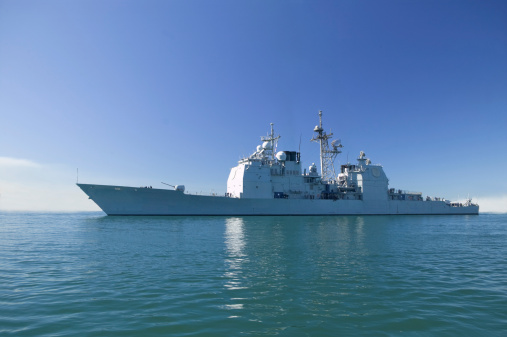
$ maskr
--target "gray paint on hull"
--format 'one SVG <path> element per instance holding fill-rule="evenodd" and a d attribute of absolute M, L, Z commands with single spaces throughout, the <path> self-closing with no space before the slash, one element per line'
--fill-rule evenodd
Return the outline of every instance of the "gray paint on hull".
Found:
<path fill-rule="evenodd" d="M 245 199 L 211 196 L 192 195 L 173 190 L 87 184 L 77 184 L 107 215 L 135 215 L 166 216 L 170 215 L 237 216 L 276 215 L 280 216 L 297 215 L 424 215 L 465 215 L 478 214 L 479 206 L 457 207 L 452 207 L 442 201 L 396 201 L 386 200 L 378 201 L 344 200 L 294 199 Z"/>

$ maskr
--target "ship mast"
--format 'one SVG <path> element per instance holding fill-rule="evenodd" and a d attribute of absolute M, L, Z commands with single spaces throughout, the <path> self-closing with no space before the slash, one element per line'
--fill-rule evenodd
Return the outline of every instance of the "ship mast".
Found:
<path fill-rule="evenodd" d="M 266 137 L 261 137 L 262 142 L 268 142 L 270 146 L 269 145 L 266 149 L 271 151 L 271 153 L 269 154 L 271 158 L 270 159 L 274 161 L 277 142 L 281 135 L 275 136 L 274 131 L 274 123 L 270 123 L 271 129 L 271 133 Z"/>
<path fill-rule="evenodd" d="M 335 140 L 331 142 L 331 149 L 328 143 L 328 139 L 332 138 L 333 133 L 326 134 L 323 128 L 322 123 L 322 111 L 319 111 L 319 125 L 315 126 L 314 130 L 317 134 L 310 141 L 319 142 L 320 144 L 320 155 L 321 177 L 323 181 L 331 181 L 336 179 L 336 175 L 334 167 L 334 160 L 338 154 L 342 152 L 341 149 L 343 147 L 340 140 Z"/>

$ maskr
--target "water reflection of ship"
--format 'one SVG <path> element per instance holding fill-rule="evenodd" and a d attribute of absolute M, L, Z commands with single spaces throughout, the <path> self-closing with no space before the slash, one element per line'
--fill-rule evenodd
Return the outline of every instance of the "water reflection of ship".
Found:
<path fill-rule="evenodd" d="M 245 247 L 244 223 L 242 218 L 227 218 L 225 225 L 225 236 L 224 234 L 226 252 L 225 261 L 226 269 L 224 275 L 226 282 L 224 286 L 228 291 L 236 291 L 248 288 L 244 285 L 243 265 L 246 259 L 246 255 L 244 251 Z M 243 309 L 243 298 L 232 295 L 229 303 L 224 305 L 223 307 L 228 310 L 239 310 Z M 238 316 L 233 315 L 228 318 L 233 318 Z"/>
<path fill-rule="evenodd" d="M 228 290 L 239 290 L 248 288 L 243 284 L 243 264 L 246 260 L 246 256 L 244 252 L 245 245 L 244 234 L 244 224 L 242 218 L 227 218 L 225 225 L 225 238 L 226 256 L 225 261 L 226 267 L 225 276 L 226 280 L 225 288 Z M 223 307 L 230 310 L 235 309 L 243 309 L 242 299 L 233 297 L 232 296 L 230 304 L 225 304 Z"/>

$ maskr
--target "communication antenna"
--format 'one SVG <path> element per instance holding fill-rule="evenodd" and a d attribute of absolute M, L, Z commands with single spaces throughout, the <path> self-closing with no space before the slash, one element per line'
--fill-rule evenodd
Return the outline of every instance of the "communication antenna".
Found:
<path fill-rule="evenodd" d="M 341 148 L 343 147 L 340 140 L 338 139 L 331 142 L 331 149 L 328 142 L 328 141 L 333 135 L 332 131 L 328 134 L 324 131 L 322 123 L 322 111 L 319 111 L 319 125 L 315 126 L 314 130 L 317 134 L 310 140 L 312 141 L 320 143 L 320 155 L 321 177 L 323 181 L 330 181 L 336 179 L 336 175 L 334 165 L 334 160 L 338 154 L 342 152 Z"/>
<path fill-rule="evenodd" d="M 278 139 L 282 136 L 279 136 L 281 135 L 275 136 L 274 131 L 274 123 L 270 123 L 271 129 L 271 133 L 266 137 L 261 137 L 261 140 L 264 142 L 268 142 L 270 143 L 271 151 L 271 155 L 270 153 L 271 160 L 274 160 L 276 149 Z"/>
<path fill-rule="evenodd" d="M 79 172 L 77 167 L 77 173 L 76 182 L 77 185 L 79 177 Z"/>

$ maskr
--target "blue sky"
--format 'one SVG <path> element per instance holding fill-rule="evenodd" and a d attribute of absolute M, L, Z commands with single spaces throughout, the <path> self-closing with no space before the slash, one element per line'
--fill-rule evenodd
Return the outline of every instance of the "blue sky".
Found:
<path fill-rule="evenodd" d="M 160 182 L 185 185 L 190 192 L 225 192 L 228 173 L 240 157 L 252 153 L 272 121 L 281 137 L 280 150 L 298 150 L 300 138 L 304 167 L 318 161 L 318 145 L 308 142 L 318 121 L 317 110 L 323 110 L 325 128 L 330 128 L 345 147 L 336 164 L 354 160 L 362 149 L 372 161 L 383 165 L 392 187 L 420 191 L 427 195 L 456 199 L 470 195 L 496 209 L 507 211 L 506 147 L 507 136 L 507 1 L 93 1 L 0 1 L 0 209 L 68 210 L 97 209 L 75 185 L 77 167 L 80 182 L 122 185 L 164 187 Z"/>

